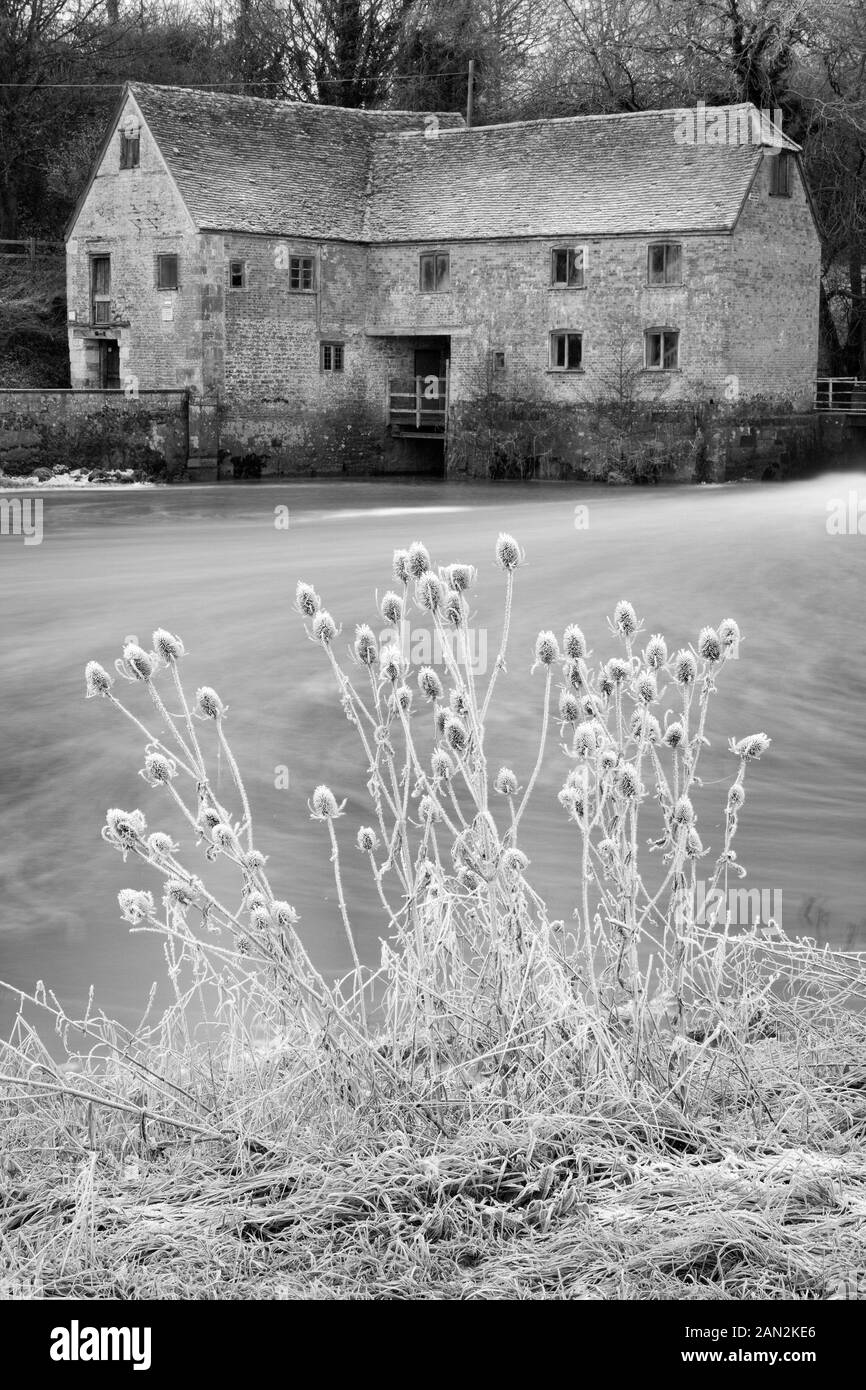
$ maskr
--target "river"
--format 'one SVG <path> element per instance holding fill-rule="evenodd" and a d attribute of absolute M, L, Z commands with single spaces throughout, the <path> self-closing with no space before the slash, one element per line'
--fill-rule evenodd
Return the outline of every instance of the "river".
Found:
<path fill-rule="evenodd" d="M 774 739 L 769 754 L 752 768 L 737 846 L 750 886 L 783 894 L 785 927 L 841 944 L 866 946 L 866 741 L 864 737 L 866 534 L 831 534 L 827 524 L 833 499 L 866 501 L 866 473 L 845 471 L 794 482 L 637 490 L 549 485 L 479 485 L 387 480 L 44 493 L 42 544 L 0 536 L 3 613 L 2 708 L 3 754 L 0 791 L 0 978 L 28 990 L 41 978 L 75 1012 L 95 985 L 97 1003 L 129 1024 L 139 1015 L 162 964 L 155 938 L 130 934 L 117 913 L 116 894 L 122 886 L 158 887 L 99 839 L 107 806 L 142 807 L 151 826 L 181 831 L 159 791 L 135 775 L 143 762 L 135 731 L 102 700 L 84 701 L 83 664 L 92 657 L 110 667 L 127 633 L 148 641 L 158 624 L 181 635 L 188 651 L 182 667 L 189 686 L 211 684 L 231 708 L 226 727 L 243 770 L 274 887 L 295 905 L 314 958 L 327 972 L 349 969 L 323 827 L 310 819 L 306 801 L 315 785 L 325 781 L 348 806 L 340 830 L 347 891 L 363 956 L 376 960 L 381 926 L 353 834 L 366 813 L 362 759 L 322 652 L 306 639 L 292 603 L 297 578 L 312 581 L 349 639 L 358 620 L 380 629 L 373 592 L 389 588 L 391 551 L 420 537 L 440 564 L 457 559 L 479 565 L 476 627 L 486 631 L 489 664 L 498 639 L 504 578 L 492 562 L 497 533 L 511 531 L 527 550 L 519 571 L 507 677 L 502 677 L 490 726 L 493 760 L 507 762 L 525 784 L 537 750 L 542 678 L 530 675 L 536 631 L 579 622 L 597 656 L 614 654 L 605 620 L 620 597 L 632 599 L 649 632 L 663 632 L 672 646 L 696 640 L 700 626 L 733 616 L 744 632 L 739 661 L 725 668 L 711 717 L 703 840 L 717 849 L 725 785 L 736 768 L 726 740 L 763 729 Z M 557 916 L 567 917 L 577 900 L 574 838 L 555 797 L 566 767 L 553 736 L 525 828 L 531 879 Z M 0 996 L 0 1029 L 14 1017 L 14 999 Z"/>

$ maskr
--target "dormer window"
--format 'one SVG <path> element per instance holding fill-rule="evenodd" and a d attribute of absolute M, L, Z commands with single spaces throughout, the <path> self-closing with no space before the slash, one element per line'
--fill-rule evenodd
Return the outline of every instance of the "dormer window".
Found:
<path fill-rule="evenodd" d="M 138 131 L 131 130 L 126 132 L 121 132 L 120 163 L 120 169 L 130 169 L 139 167 L 140 159 L 140 136 Z"/>
<path fill-rule="evenodd" d="M 771 182 L 770 195 L 780 197 L 791 197 L 791 166 L 790 151 L 781 149 L 776 156 L 770 158 Z"/>

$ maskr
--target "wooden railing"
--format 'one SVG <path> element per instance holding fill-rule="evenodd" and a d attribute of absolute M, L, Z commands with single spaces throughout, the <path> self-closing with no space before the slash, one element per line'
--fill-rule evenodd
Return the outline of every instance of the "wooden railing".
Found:
<path fill-rule="evenodd" d="M 866 414 L 866 382 L 853 377 L 837 378 L 819 378 L 816 383 L 815 410 Z"/>
<path fill-rule="evenodd" d="M 411 433 L 417 435 L 444 436 L 447 426 L 449 381 L 447 370 L 445 377 L 429 376 L 417 376 L 413 378 L 397 378 L 389 380 L 387 387 L 386 411 L 387 423 L 398 433 Z"/>

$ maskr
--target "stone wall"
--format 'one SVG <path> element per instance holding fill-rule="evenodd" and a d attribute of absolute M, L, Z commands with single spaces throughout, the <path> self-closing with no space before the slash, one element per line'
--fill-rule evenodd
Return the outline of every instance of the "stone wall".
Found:
<path fill-rule="evenodd" d="M 136 399 L 127 399 L 120 391 L 0 390 L 0 472 L 28 473 L 38 468 L 134 469 L 153 477 L 177 478 L 185 472 L 188 455 L 188 405 L 186 392 L 145 391 Z"/>

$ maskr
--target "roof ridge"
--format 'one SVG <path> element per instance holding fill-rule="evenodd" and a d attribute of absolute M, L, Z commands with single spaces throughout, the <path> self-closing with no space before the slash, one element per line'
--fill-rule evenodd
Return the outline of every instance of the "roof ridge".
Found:
<path fill-rule="evenodd" d="M 250 101 L 270 108 L 315 110 L 322 112 L 336 112 L 361 117 L 380 117 L 384 116 L 407 117 L 417 120 L 427 116 L 443 117 L 464 119 L 461 112 L 447 111 L 412 110 L 400 108 L 362 108 L 331 105 L 307 101 L 256 96 L 243 92 L 230 92 L 197 87 L 187 87 L 170 84 L 152 83 L 131 79 L 124 86 L 133 93 L 144 90 L 163 93 L 167 92 L 207 98 L 221 98 L 234 101 Z"/>

